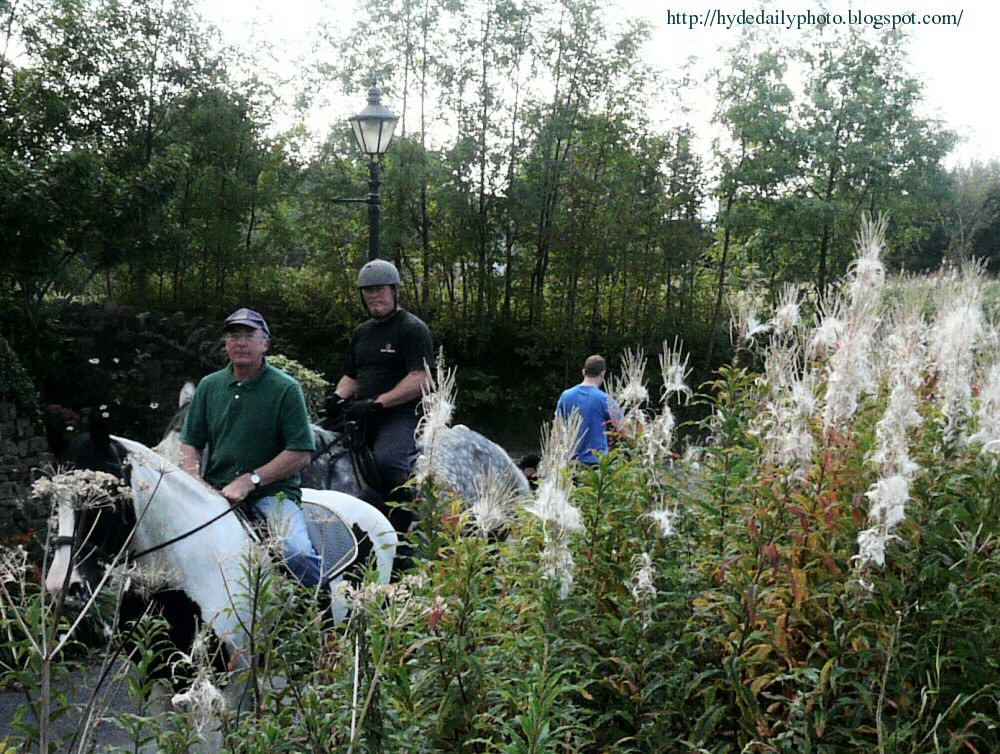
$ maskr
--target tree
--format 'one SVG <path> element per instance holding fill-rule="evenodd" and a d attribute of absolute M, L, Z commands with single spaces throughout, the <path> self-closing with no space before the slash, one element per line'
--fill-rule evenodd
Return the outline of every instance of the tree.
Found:
<path fill-rule="evenodd" d="M 720 179 L 716 193 L 719 204 L 717 221 L 719 229 L 715 254 L 718 270 L 706 360 L 707 368 L 713 365 L 716 336 L 722 317 L 727 272 L 733 245 L 748 238 L 760 227 L 766 227 L 765 213 L 770 211 L 795 170 L 798 162 L 798 147 L 792 125 L 793 95 L 784 80 L 787 64 L 786 53 L 778 48 L 765 46 L 758 49 L 756 40 L 748 36 L 730 51 L 726 69 L 719 74 L 719 92 L 717 120 L 728 130 L 729 145 L 716 144 L 716 152 L 720 167 Z"/>
<path fill-rule="evenodd" d="M 907 71 L 905 42 L 900 33 L 888 32 L 873 42 L 854 30 L 842 35 L 821 35 L 815 46 L 801 53 L 809 68 L 806 99 L 800 111 L 806 158 L 796 192 L 796 213 L 814 244 L 805 247 L 816 262 L 814 283 L 820 293 L 824 292 L 832 279 L 842 275 L 852 254 L 853 240 L 862 211 L 890 216 L 896 228 L 906 228 L 906 235 L 891 234 L 890 247 L 896 248 L 897 260 L 912 252 L 917 242 L 932 231 L 936 211 L 946 191 L 941 161 L 954 143 L 954 136 L 938 123 L 918 115 L 923 85 Z"/>

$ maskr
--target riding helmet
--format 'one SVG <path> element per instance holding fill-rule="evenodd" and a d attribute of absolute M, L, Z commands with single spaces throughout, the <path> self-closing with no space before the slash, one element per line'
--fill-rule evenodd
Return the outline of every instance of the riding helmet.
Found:
<path fill-rule="evenodd" d="M 398 286 L 402 283 L 398 270 L 392 263 L 382 259 L 375 259 L 365 264 L 361 269 L 358 276 L 357 288 L 363 288 L 382 285 L 393 285 Z"/>

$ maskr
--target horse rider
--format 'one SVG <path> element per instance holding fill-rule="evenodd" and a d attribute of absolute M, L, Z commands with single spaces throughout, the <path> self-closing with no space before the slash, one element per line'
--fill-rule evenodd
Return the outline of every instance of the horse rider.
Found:
<path fill-rule="evenodd" d="M 214 487 L 232 504 L 242 504 L 250 520 L 265 521 L 281 540 L 285 565 L 305 586 L 316 586 L 321 580 L 321 561 L 310 541 L 299 502 L 301 495 L 299 471 L 310 463 L 315 443 L 301 386 L 295 379 L 267 362 L 265 355 L 270 345 L 270 330 L 263 316 L 252 309 L 240 308 L 225 319 L 224 338 L 229 365 L 201 379 L 194 395 L 180 436 L 181 468 Z M 201 469 L 200 454 L 207 445 L 210 451 L 205 468 Z"/>
<path fill-rule="evenodd" d="M 573 458 L 589 466 L 594 466 L 599 462 L 595 453 L 608 453 L 609 447 L 606 431 L 609 424 L 617 431 L 621 432 L 623 427 L 621 410 L 602 388 L 605 380 L 606 362 L 602 356 L 594 354 L 586 358 L 582 371 L 583 379 L 581 383 L 562 392 L 557 404 L 556 415 L 567 419 L 576 410 L 582 417 L 579 441 Z"/>
<path fill-rule="evenodd" d="M 400 275 L 396 267 L 386 260 L 376 259 L 364 265 L 358 274 L 357 287 L 370 318 L 354 330 L 350 343 L 344 372 L 326 406 L 327 417 L 342 415 L 367 426 L 367 442 L 371 448 L 378 479 L 373 481 L 382 500 L 370 500 L 387 515 L 397 532 L 405 533 L 412 520 L 412 512 L 398 507 L 387 509 L 383 502 L 393 496 L 398 500 L 413 499 L 407 490 L 396 490 L 410 478 L 417 453 L 414 435 L 418 421 L 417 409 L 427 382 L 425 367 L 434 367 L 433 339 L 428 326 L 419 318 L 399 306 Z"/>

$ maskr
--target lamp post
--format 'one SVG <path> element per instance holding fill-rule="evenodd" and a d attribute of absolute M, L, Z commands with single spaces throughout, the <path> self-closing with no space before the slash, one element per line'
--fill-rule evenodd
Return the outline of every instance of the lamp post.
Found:
<path fill-rule="evenodd" d="M 391 143 L 398 117 L 381 103 L 381 92 L 374 79 L 368 94 L 368 104 L 361 112 L 349 119 L 359 148 L 369 161 L 369 193 L 366 202 L 369 209 L 369 260 L 380 258 L 380 252 L 381 196 L 380 196 L 382 160 Z"/>

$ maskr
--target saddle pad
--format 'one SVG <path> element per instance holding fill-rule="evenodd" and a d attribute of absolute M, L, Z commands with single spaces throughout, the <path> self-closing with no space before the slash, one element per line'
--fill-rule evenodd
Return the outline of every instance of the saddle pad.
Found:
<path fill-rule="evenodd" d="M 358 545 L 356 537 L 352 529 L 336 512 L 325 506 L 303 500 L 302 507 L 310 540 L 322 560 L 321 568 L 323 581 L 329 581 L 342 573 L 354 563 L 358 554 Z"/>

